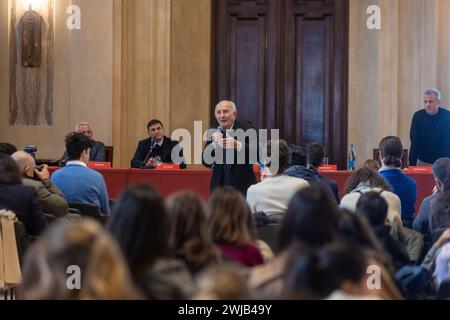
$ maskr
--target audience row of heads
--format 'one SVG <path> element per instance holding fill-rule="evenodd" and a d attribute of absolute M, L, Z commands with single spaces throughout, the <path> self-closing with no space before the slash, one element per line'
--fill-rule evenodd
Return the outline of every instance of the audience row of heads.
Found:
<path fill-rule="evenodd" d="M 226 262 L 216 245 L 229 243 L 240 247 L 256 242 L 257 236 L 254 219 L 243 196 L 232 188 L 216 189 L 206 206 L 200 197 L 190 192 L 183 192 L 173 195 L 165 201 L 153 186 L 141 184 L 128 188 L 124 191 L 114 207 L 111 218 L 105 230 L 94 222 L 87 220 L 59 223 L 51 226 L 26 254 L 23 271 L 23 285 L 20 291 L 21 297 L 29 299 L 115 299 L 132 298 L 172 299 L 191 298 L 194 293 L 209 295 L 213 293 L 198 291 L 193 288 L 165 287 L 156 270 L 161 267 L 161 263 L 177 257 L 185 261 L 191 274 L 198 278 L 197 285 L 210 288 L 223 280 L 218 276 L 222 272 L 224 277 L 239 277 L 245 272 L 234 266 L 236 273 L 217 270 L 218 274 L 213 274 L 208 267 L 218 267 Z M 293 197 L 282 223 L 278 248 L 279 252 L 289 252 L 291 263 L 286 268 L 286 292 L 306 293 L 312 298 L 323 298 L 344 286 L 356 290 L 365 278 L 367 266 L 376 264 L 389 266 L 389 260 L 382 251 L 370 228 L 370 224 L 382 223 L 386 217 L 387 205 L 379 195 L 370 193 L 362 196 L 358 206 L 360 214 L 340 210 L 325 188 L 313 183 L 308 189 L 301 190 Z M 67 285 L 67 271 L 69 266 L 78 266 L 81 271 L 80 290 L 68 290 Z M 245 282 L 228 290 L 238 290 L 234 295 L 217 291 L 213 294 L 217 297 L 238 298 L 250 298 Z M 187 285 L 190 280 L 185 277 L 184 281 Z"/>
<path fill-rule="evenodd" d="M 147 184 L 140 184 L 126 189 L 116 203 L 106 231 L 92 221 L 63 222 L 50 227 L 39 241 L 28 252 L 24 263 L 22 295 L 28 299 L 117 299 L 142 297 L 160 299 L 186 298 L 194 292 L 185 292 L 179 288 L 159 288 L 158 274 L 152 274 L 162 261 L 180 256 L 187 264 L 190 272 L 195 275 L 209 265 L 216 265 L 223 260 L 217 244 L 228 243 L 243 246 L 256 241 L 256 231 L 252 216 L 244 198 L 239 192 L 227 188 L 219 190 L 213 194 L 207 207 L 199 196 L 190 192 L 184 192 L 173 195 L 165 201 L 155 188 Z M 68 290 L 66 286 L 67 274 L 67 266 L 80 266 L 82 272 L 81 290 Z M 185 279 L 188 285 L 190 279 Z"/>

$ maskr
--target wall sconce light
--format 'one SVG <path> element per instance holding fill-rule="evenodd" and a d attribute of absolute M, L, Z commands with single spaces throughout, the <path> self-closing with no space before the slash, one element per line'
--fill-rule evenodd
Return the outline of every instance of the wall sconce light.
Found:
<path fill-rule="evenodd" d="M 23 29 L 22 36 L 22 65 L 26 68 L 39 68 L 41 65 L 41 50 L 42 44 L 41 40 L 42 34 L 42 27 L 43 19 L 41 15 L 35 10 L 39 10 L 40 6 L 40 0 L 24 0 L 25 7 L 28 9 L 23 16 L 21 20 L 22 20 Z"/>

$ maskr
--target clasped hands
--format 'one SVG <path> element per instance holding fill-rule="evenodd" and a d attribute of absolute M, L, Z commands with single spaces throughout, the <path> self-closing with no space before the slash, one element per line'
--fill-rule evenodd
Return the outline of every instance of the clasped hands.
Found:
<path fill-rule="evenodd" d="M 235 139 L 231 137 L 228 137 L 224 138 L 222 133 L 218 132 L 217 132 L 212 135 L 212 141 L 218 145 L 220 147 L 224 149 L 240 149 L 241 143 Z"/>

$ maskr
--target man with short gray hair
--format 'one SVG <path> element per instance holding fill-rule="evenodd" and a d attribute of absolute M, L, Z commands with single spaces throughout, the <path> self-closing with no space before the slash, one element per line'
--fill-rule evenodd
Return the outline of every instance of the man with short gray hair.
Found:
<path fill-rule="evenodd" d="M 441 103 L 441 93 L 436 89 L 427 89 L 424 94 L 424 109 L 415 113 L 412 121 L 410 133 L 411 147 L 409 158 L 409 163 L 411 166 L 420 165 L 431 165 L 438 159 L 444 157 L 450 157 L 450 111 L 440 107 Z"/>
<path fill-rule="evenodd" d="M 239 141 L 237 136 L 233 131 L 241 131 L 246 132 L 251 131 L 252 127 L 249 123 L 241 122 L 237 120 L 237 109 L 235 104 L 231 101 L 224 100 L 217 104 L 215 110 L 215 117 L 217 121 L 218 127 L 209 130 L 214 131 L 210 140 L 206 144 L 202 155 L 203 163 L 207 168 L 212 168 L 212 174 L 210 186 L 211 193 L 217 188 L 223 186 L 232 186 L 246 196 L 248 188 L 257 182 L 253 169 L 253 163 L 251 163 L 251 156 L 252 150 L 257 157 L 258 146 L 251 143 L 250 139 L 247 136 L 243 141 Z M 222 161 L 211 163 L 207 160 L 209 147 L 214 145 L 214 156 L 222 154 Z M 243 163 L 239 163 L 239 158 L 244 154 L 244 159 Z"/>
<path fill-rule="evenodd" d="M 47 165 L 40 168 L 36 167 L 34 158 L 29 154 L 23 151 L 18 151 L 11 155 L 16 162 L 23 176 L 22 181 L 23 185 L 34 187 L 36 190 L 38 200 L 42 207 L 44 213 L 52 215 L 56 217 L 65 217 L 68 213 L 68 204 L 63 194 L 51 181 Z"/>
<path fill-rule="evenodd" d="M 87 122 L 79 122 L 75 127 L 75 132 L 82 134 L 86 136 L 93 142 L 93 146 L 90 151 L 90 157 L 89 161 L 94 162 L 105 162 L 106 160 L 105 150 L 105 146 L 103 142 L 93 140 L 93 131 L 91 125 Z M 60 161 L 64 164 L 68 161 L 68 156 L 67 151 L 66 150 L 63 156 Z"/>

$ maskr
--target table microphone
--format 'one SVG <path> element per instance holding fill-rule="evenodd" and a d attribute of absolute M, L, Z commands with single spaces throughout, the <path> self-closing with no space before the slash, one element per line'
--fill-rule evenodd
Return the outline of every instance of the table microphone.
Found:
<path fill-rule="evenodd" d="M 150 147 L 149 151 L 146 156 L 144 162 L 143 166 L 140 168 L 149 168 L 149 167 L 147 163 L 151 156 L 152 156 L 153 150 L 156 144 L 156 142 L 154 138 L 152 136 L 150 139 Z"/>

